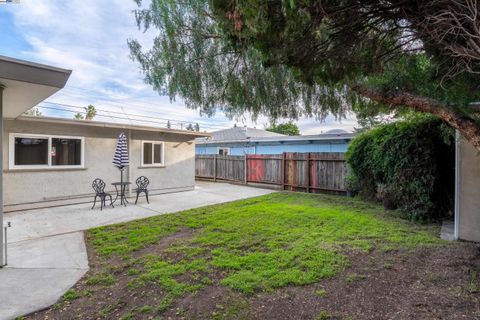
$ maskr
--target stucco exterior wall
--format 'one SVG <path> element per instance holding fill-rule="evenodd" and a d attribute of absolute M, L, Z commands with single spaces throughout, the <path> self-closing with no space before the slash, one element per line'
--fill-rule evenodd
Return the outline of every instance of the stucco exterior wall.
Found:
<path fill-rule="evenodd" d="M 180 188 L 189 187 L 193 188 L 195 181 L 195 145 L 193 140 L 187 140 L 181 136 L 162 137 L 157 133 L 149 132 L 131 131 L 132 141 L 130 145 L 131 171 L 131 181 L 134 182 L 136 178 L 142 175 L 148 177 L 150 181 L 149 189 L 151 194 L 165 192 L 169 190 L 176 190 Z M 155 167 L 141 167 L 141 140 L 155 140 L 164 141 L 165 152 L 164 157 L 165 166 L 161 168 Z"/>
<path fill-rule="evenodd" d="M 460 136 L 457 143 L 457 197 L 456 218 L 456 231 L 458 239 L 480 242 L 480 153 L 468 142 Z"/>
<path fill-rule="evenodd" d="M 168 133 L 115 129 L 110 128 L 42 123 L 20 120 L 5 121 L 4 136 L 4 201 L 6 211 L 28 208 L 73 203 L 93 201 L 91 183 L 97 177 L 103 179 L 107 184 L 107 191 L 114 191 L 110 183 L 120 180 L 120 171 L 112 165 L 112 160 L 118 136 L 123 130 L 129 138 L 130 166 L 124 177 L 133 182 L 138 176 L 143 175 L 148 176 L 150 183 L 151 194 L 187 190 L 194 188 L 194 159 L 195 151 L 193 138 L 185 135 Z M 78 136 L 85 138 L 85 168 L 67 169 L 56 169 L 16 170 L 9 167 L 9 133 L 23 133 L 53 135 Z M 163 141 L 165 149 L 164 154 L 165 167 L 141 168 L 141 140 Z"/>

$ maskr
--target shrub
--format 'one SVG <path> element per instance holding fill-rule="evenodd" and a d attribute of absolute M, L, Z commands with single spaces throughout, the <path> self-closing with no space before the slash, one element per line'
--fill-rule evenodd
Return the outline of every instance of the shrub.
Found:
<path fill-rule="evenodd" d="M 453 130 L 447 126 L 440 120 L 427 116 L 416 116 L 418 117 L 381 126 L 363 133 L 356 137 L 351 143 L 347 152 L 347 161 L 351 169 L 351 180 L 356 181 L 359 186 L 361 196 L 380 201 L 390 208 L 398 207 L 410 220 L 425 221 L 438 220 L 447 214 L 453 207 L 453 202 L 455 166 L 453 135 Z"/>

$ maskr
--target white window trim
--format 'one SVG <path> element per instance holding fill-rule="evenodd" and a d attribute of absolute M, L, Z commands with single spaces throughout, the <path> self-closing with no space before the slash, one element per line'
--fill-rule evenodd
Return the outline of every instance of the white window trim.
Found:
<path fill-rule="evenodd" d="M 228 154 L 227 152 L 227 155 L 230 155 L 230 149 L 232 148 L 228 147 L 217 147 L 217 155 L 220 155 L 220 151 L 221 149 L 223 150 L 227 150 Z"/>
<path fill-rule="evenodd" d="M 51 170 L 74 169 L 83 169 L 85 164 L 85 138 L 77 136 L 55 135 L 32 134 L 20 133 L 9 133 L 9 169 L 14 170 L 27 170 L 44 169 Z M 44 165 L 15 165 L 15 138 L 35 138 L 48 139 L 48 164 Z M 81 140 L 81 165 L 69 165 L 53 166 L 51 154 L 52 150 L 52 138 L 77 139 Z"/>
<path fill-rule="evenodd" d="M 163 141 L 158 141 L 142 140 L 141 143 L 141 167 L 165 167 L 165 160 L 164 155 L 165 149 L 165 145 Z M 146 143 L 152 143 L 152 164 L 145 164 L 144 161 L 144 144 Z M 161 163 L 153 163 L 154 157 L 154 147 L 155 143 L 157 145 L 162 145 L 161 152 Z"/>

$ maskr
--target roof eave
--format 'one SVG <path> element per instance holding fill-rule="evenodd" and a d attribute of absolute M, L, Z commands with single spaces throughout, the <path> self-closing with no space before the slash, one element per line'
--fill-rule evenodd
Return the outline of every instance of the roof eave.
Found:
<path fill-rule="evenodd" d="M 72 72 L 71 70 L 51 66 L 17 59 L 0 55 L 0 78 L 10 80 L 46 86 L 58 88 L 63 88 Z"/>
<path fill-rule="evenodd" d="M 69 119 L 50 117 L 42 117 L 30 116 L 22 115 L 15 120 L 21 120 L 28 121 L 49 123 L 56 124 L 65 124 L 83 126 L 102 127 L 106 128 L 119 129 L 146 131 L 158 132 L 174 134 L 178 134 L 192 136 L 192 138 L 203 137 L 207 137 L 211 136 L 207 133 L 202 133 L 193 131 L 154 127 L 138 125 L 133 125 L 118 123 L 114 123 L 95 121 Z"/>

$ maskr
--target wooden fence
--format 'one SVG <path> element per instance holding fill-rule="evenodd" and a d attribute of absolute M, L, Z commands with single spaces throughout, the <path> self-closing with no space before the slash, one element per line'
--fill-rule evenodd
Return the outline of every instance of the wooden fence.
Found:
<path fill-rule="evenodd" d="M 313 193 L 325 191 L 339 193 L 345 192 L 345 178 L 347 174 L 347 169 L 344 153 L 282 153 L 284 154 L 266 155 L 229 156 L 213 155 L 196 155 L 196 178 L 228 181 L 247 184 L 251 183 L 266 184 L 279 187 L 284 190 L 300 191 Z"/>

